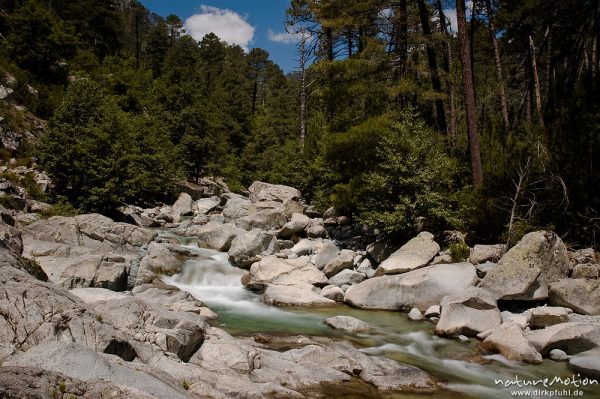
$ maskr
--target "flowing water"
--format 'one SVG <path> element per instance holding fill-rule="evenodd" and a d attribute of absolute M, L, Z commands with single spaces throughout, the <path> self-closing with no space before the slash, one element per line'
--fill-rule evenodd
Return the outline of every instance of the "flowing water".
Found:
<path fill-rule="evenodd" d="M 553 393 L 555 398 L 576 396 L 573 391 L 581 389 L 584 398 L 600 398 L 600 389 L 598 385 L 578 388 L 556 385 L 537 395 L 534 388 L 502 387 L 496 380 L 513 381 L 518 377 L 521 381 L 551 379 L 557 376 L 565 378 L 574 374 L 566 368 L 566 364 L 545 359 L 542 365 L 528 365 L 508 360 L 499 355 L 485 355 L 479 352 L 477 342 L 473 339 L 466 343 L 434 336 L 434 325 L 428 322 L 410 322 L 405 313 L 384 311 L 366 311 L 343 306 L 328 308 L 312 308 L 308 309 L 278 308 L 261 303 L 259 295 L 246 289 L 239 281 L 246 271 L 231 266 L 226 253 L 200 248 L 184 239 L 181 245 L 198 255 L 187 260 L 180 275 L 164 277 L 164 281 L 192 294 L 220 316 L 213 324 L 234 335 L 250 335 L 260 333 L 279 335 L 301 335 L 324 336 L 350 340 L 365 353 L 384 356 L 419 367 L 440 379 L 447 391 L 435 394 L 435 398 L 513 398 L 512 391 L 530 391 L 528 397 L 547 397 Z M 358 318 L 376 327 L 376 333 L 351 337 L 330 329 L 323 322 L 326 318 L 342 314 Z M 383 397 L 388 398 L 418 398 L 432 395 L 400 394 L 383 395 L 375 391 L 344 394 L 345 398 Z M 332 387 L 332 395 L 339 395 L 338 387 Z M 570 388 L 570 392 L 553 392 Z M 162 235 L 171 236 L 169 232 L 162 231 Z M 323 391 L 315 397 L 323 397 Z"/>

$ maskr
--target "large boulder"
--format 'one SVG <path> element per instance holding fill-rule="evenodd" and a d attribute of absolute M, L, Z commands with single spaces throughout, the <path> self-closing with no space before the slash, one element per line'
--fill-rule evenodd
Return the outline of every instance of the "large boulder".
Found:
<path fill-rule="evenodd" d="M 321 270 L 331 261 L 337 257 L 340 253 L 340 251 L 334 242 L 329 240 L 324 240 L 322 245 L 316 255 L 314 262 L 316 267 Z"/>
<path fill-rule="evenodd" d="M 154 284 L 145 284 L 135 287 L 131 292 L 134 297 L 152 305 L 159 305 L 165 307 L 169 310 L 175 312 L 189 312 L 197 314 L 206 319 L 215 318 L 216 314 L 204 306 L 204 304 L 187 292 L 180 290 L 176 287 L 159 282 Z"/>
<path fill-rule="evenodd" d="M 283 203 L 286 199 L 300 199 L 301 195 L 300 191 L 294 188 L 282 185 L 277 185 L 256 181 L 248 188 L 250 195 L 249 197 L 252 202 L 267 201 L 275 201 Z"/>
<path fill-rule="evenodd" d="M 193 208 L 194 213 L 203 214 L 207 214 L 213 210 L 222 203 L 220 198 L 215 196 L 215 197 L 206 198 L 202 198 L 198 200 L 194 203 Z"/>
<path fill-rule="evenodd" d="M 214 249 L 220 251 L 227 251 L 230 249 L 232 241 L 238 236 L 244 233 L 244 230 L 237 227 L 231 224 L 223 224 L 216 222 L 210 222 L 200 228 L 198 236 L 198 246 L 202 248 Z"/>
<path fill-rule="evenodd" d="M 51 279 L 56 283 L 60 284 L 67 288 L 82 288 L 89 287 L 106 288 L 115 291 L 125 291 L 127 288 L 127 274 L 131 259 L 118 255 L 86 255 L 73 259 L 69 259 L 65 261 L 65 267 L 58 279 Z"/>
<path fill-rule="evenodd" d="M 441 247 L 434 240 L 434 236 L 430 233 L 426 232 L 422 232 L 417 236 L 409 241 L 381 263 L 375 273 L 376 276 L 387 274 L 396 274 L 408 272 L 426 266 L 438 253 Z"/>
<path fill-rule="evenodd" d="M 491 262 L 495 262 L 499 260 L 506 251 L 507 248 L 505 244 L 496 244 L 494 245 L 475 245 L 469 256 L 469 262 L 470 262 L 476 265 L 490 261 Z"/>
<path fill-rule="evenodd" d="M 370 244 L 366 248 L 367 252 L 375 262 L 379 264 L 392 255 L 396 251 L 398 247 L 393 241 L 384 239 Z"/>
<path fill-rule="evenodd" d="M 444 336 L 448 336 L 455 337 L 460 335 L 471 336 L 475 336 L 479 333 L 499 327 L 503 321 L 495 299 L 493 295 L 486 291 L 476 287 L 470 287 L 461 292 L 444 297 L 441 303 L 441 313 L 440 318 L 436 326 L 436 334 Z"/>
<path fill-rule="evenodd" d="M 284 225 L 280 231 L 279 236 L 283 238 L 288 238 L 301 233 L 306 229 L 310 222 L 310 219 L 306 215 L 299 213 L 295 213 L 291 215 L 291 220 Z"/>
<path fill-rule="evenodd" d="M 526 335 L 527 339 L 536 350 L 546 356 L 552 349 L 560 349 L 570 355 L 586 351 L 596 347 L 600 345 L 600 324 L 581 322 L 568 322 L 551 326 L 540 330 L 536 330 Z"/>
<path fill-rule="evenodd" d="M 23 251 L 23 244 L 20 231 L 15 228 L 15 220 L 12 215 L 7 209 L 0 205 L 0 244 L 14 253 L 20 255 Z"/>
<path fill-rule="evenodd" d="M 495 292 L 498 299 L 525 300 L 540 300 L 548 298 L 548 285 L 566 277 L 570 271 L 572 266 L 568 256 L 566 247 L 560 238 L 554 233 L 550 231 L 537 231 L 525 235 L 520 242 L 503 255 L 496 268 L 488 272 L 480 284 L 482 288 Z"/>
<path fill-rule="evenodd" d="M 524 336 L 523 332 L 519 326 L 515 324 L 508 324 L 496 329 L 489 335 L 484 340 L 481 344 L 482 349 L 490 352 L 499 353 L 509 360 L 521 361 L 527 363 L 538 364 L 542 363 L 542 355 L 528 341 Z"/>
<path fill-rule="evenodd" d="M 344 269 L 339 273 L 329 279 L 329 284 L 334 285 L 341 287 L 345 285 L 350 285 L 357 284 L 365 280 L 366 276 L 362 273 L 357 272 L 348 269 Z"/>
<path fill-rule="evenodd" d="M 127 387 L 135 391 L 140 391 L 152 398 L 163 398 L 184 399 L 188 397 L 185 392 L 173 378 L 165 374 L 154 371 L 143 365 L 125 362 L 115 356 L 100 354 L 88 348 L 74 343 L 53 342 L 39 345 L 24 353 L 20 354 L 9 361 L 7 365 L 22 367 L 33 367 L 60 373 L 69 377 L 87 381 L 109 381 L 120 386 Z M 61 397 L 61 389 L 59 388 L 55 397 Z M 65 389 L 67 384 L 63 383 Z"/>
<path fill-rule="evenodd" d="M 264 292 L 262 299 L 264 303 L 277 306 L 291 306 L 314 307 L 319 307 L 332 306 L 337 304 L 335 301 L 320 295 L 316 292 L 312 290 L 310 285 L 306 286 L 273 285 L 269 284 Z"/>
<path fill-rule="evenodd" d="M 279 251 L 279 248 L 276 236 L 274 234 L 258 229 L 254 229 L 237 236 L 232 242 L 228 252 L 230 262 L 235 266 L 248 269 L 253 263 L 258 261 L 261 256 L 271 255 Z"/>
<path fill-rule="evenodd" d="M 552 305 L 568 307 L 578 313 L 590 315 L 600 315 L 600 280 L 596 279 L 588 279 L 582 278 L 580 279 L 564 279 L 550 285 L 549 294 L 549 301 Z"/>
<path fill-rule="evenodd" d="M 182 216 L 189 216 L 193 214 L 193 208 L 194 202 L 192 198 L 189 194 L 185 193 L 181 193 L 176 201 L 173 205 L 171 209 L 171 215 L 174 223 L 180 222 Z"/>
<path fill-rule="evenodd" d="M 250 289 L 262 290 L 266 288 L 268 284 L 279 285 L 310 285 L 323 286 L 327 285 L 327 279 L 325 275 L 310 263 L 309 257 L 302 257 L 295 259 L 281 259 L 275 256 L 267 256 L 252 265 L 248 273 L 242 277 L 242 283 Z"/>
<path fill-rule="evenodd" d="M 147 252 L 140 262 L 135 281 L 135 285 L 149 283 L 161 278 L 161 276 L 178 274 L 182 272 L 185 261 L 188 254 L 178 246 L 170 244 L 158 243 L 154 242 L 149 245 Z"/>
<path fill-rule="evenodd" d="M 323 272 L 326 276 L 331 277 L 337 274 L 343 270 L 352 268 L 354 264 L 354 258 L 356 254 L 351 250 L 345 249 L 340 252 L 340 254 L 327 263 L 323 268 Z"/>
<path fill-rule="evenodd" d="M 573 356 L 569 357 L 568 362 L 571 369 L 587 377 L 596 379 L 600 379 L 600 348 L 595 348 L 588 351 L 583 352 Z"/>
<path fill-rule="evenodd" d="M 333 329 L 338 330 L 352 334 L 365 334 L 372 333 L 375 331 L 374 327 L 360 320 L 353 317 L 341 315 L 342 316 L 337 316 L 331 317 L 325 320 L 324 323 Z"/>
<path fill-rule="evenodd" d="M 568 321 L 571 310 L 564 307 L 542 306 L 535 308 L 531 309 L 530 326 L 533 328 L 544 328 L 553 325 L 563 323 Z"/>
<path fill-rule="evenodd" d="M 466 288 L 475 284 L 477 280 L 475 268 L 471 263 L 459 263 L 430 266 L 398 275 L 374 277 L 352 286 L 346 292 L 344 300 L 347 304 L 360 308 L 397 310 L 402 309 L 408 310 L 415 307 L 422 311 L 426 310 L 429 306 L 439 304 L 444 296 L 463 292 Z"/>
<path fill-rule="evenodd" d="M 278 209 L 264 209 L 240 218 L 235 221 L 236 226 L 249 231 L 255 228 L 258 228 L 264 230 L 280 230 L 288 221 L 287 217 Z"/>

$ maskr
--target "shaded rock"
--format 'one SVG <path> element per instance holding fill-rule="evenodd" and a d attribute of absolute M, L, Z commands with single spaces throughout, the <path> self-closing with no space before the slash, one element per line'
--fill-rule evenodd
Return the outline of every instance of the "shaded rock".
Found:
<path fill-rule="evenodd" d="M 352 286 L 347 290 L 344 300 L 347 304 L 360 308 L 393 310 L 400 309 L 410 309 L 414 307 L 423 310 L 432 305 L 439 304 L 443 296 L 462 292 L 477 281 L 474 266 L 468 263 L 441 265 L 430 266 L 399 275 L 375 277 Z"/>
<path fill-rule="evenodd" d="M 269 284 L 265 290 L 262 299 L 264 303 L 277 306 L 294 306 L 315 307 L 319 307 L 336 305 L 335 301 L 320 295 L 311 289 L 312 286 L 305 286 L 273 285 Z"/>
<path fill-rule="evenodd" d="M 327 264 L 333 260 L 339 255 L 340 251 L 333 241 L 328 240 L 324 240 L 322 246 L 317 253 L 314 262 L 315 266 L 321 271 Z"/>
<path fill-rule="evenodd" d="M 220 251 L 227 251 L 230 249 L 232 241 L 238 236 L 244 233 L 244 230 L 230 224 L 223 224 L 216 222 L 210 222 L 201 227 L 198 237 L 198 246 L 202 248 L 214 249 Z"/>
<path fill-rule="evenodd" d="M 540 231 L 530 233 L 524 236 L 519 243 L 509 250 L 498 262 L 498 267 L 487 273 L 479 286 L 488 290 L 496 292 L 498 299 L 514 299 L 527 300 L 548 298 L 548 285 L 566 277 L 572 267 L 564 243 L 556 234 L 550 231 Z"/>
<path fill-rule="evenodd" d="M 416 237 L 412 239 L 395 252 L 388 258 L 381 263 L 375 273 L 376 276 L 386 274 L 396 274 L 408 272 L 425 266 L 436 256 L 440 249 L 439 245 L 435 242 L 432 234 L 427 232 L 422 232 Z"/>
<path fill-rule="evenodd" d="M 375 262 L 379 264 L 389 257 L 393 253 L 398 249 L 398 246 L 390 240 L 384 240 L 386 239 L 369 244 L 366 248 L 367 252 Z"/>
<path fill-rule="evenodd" d="M 254 229 L 239 235 L 231 241 L 231 246 L 228 252 L 230 262 L 235 266 L 242 268 L 249 268 L 255 262 L 259 260 L 261 256 L 271 255 L 279 251 L 277 239 L 275 235 L 259 229 Z"/>
<path fill-rule="evenodd" d="M 340 272 L 334 276 L 329 279 L 329 283 L 340 287 L 344 285 L 350 285 L 357 284 L 363 281 L 366 277 L 364 274 L 347 269 L 345 269 Z"/>
<path fill-rule="evenodd" d="M 442 264 L 450 264 L 454 262 L 451 255 L 447 253 L 441 253 L 441 254 L 435 257 L 430 263 L 431 265 Z"/>
<path fill-rule="evenodd" d="M 352 334 L 367 334 L 372 333 L 375 331 L 374 327 L 358 319 L 349 316 L 341 316 L 337 316 L 331 317 L 323 321 L 325 324 L 334 329 L 343 331 Z"/>
<path fill-rule="evenodd" d="M 594 264 L 600 261 L 600 258 L 597 257 L 596 253 L 593 248 L 586 248 L 584 249 L 576 250 L 568 253 L 569 258 L 571 259 L 574 264 Z"/>
<path fill-rule="evenodd" d="M 369 278 L 373 277 L 375 273 L 375 269 L 373 269 L 371 262 L 369 259 L 364 259 L 357 268 L 356 271 L 365 274 L 367 278 Z"/>
<path fill-rule="evenodd" d="M 566 308 L 562 307 L 550 307 L 544 306 L 531 309 L 531 314 L 530 323 L 531 327 L 536 328 L 542 328 L 557 324 L 563 323 L 568 321 L 568 317 L 570 310 Z"/>
<path fill-rule="evenodd" d="M 326 276 L 331 277 L 337 274 L 343 270 L 348 269 L 353 267 L 353 263 L 355 252 L 351 250 L 343 249 L 339 255 L 327 263 L 323 268 L 323 272 Z"/>
<path fill-rule="evenodd" d="M 444 336 L 456 336 L 460 335 L 475 336 L 481 332 L 497 328 L 502 322 L 502 318 L 495 299 L 491 293 L 476 287 L 469 287 L 462 292 L 449 295 L 443 298 L 441 302 L 441 313 L 440 318 L 436 326 L 436 334 Z"/>
<path fill-rule="evenodd" d="M 596 379 L 600 379 L 600 348 L 596 348 L 578 354 L 574 356 L 569 357 L 569 368 L 587 377 Z"/>
<path fill-rule="evenodd" d="M 492 262 L 486 261 L 488 262 L 481 263 L 476 265 L 477 274 L 479 278 L 484 278 L 488 273 L 497 268 L 497 264 Z"/>
<path fill-rule="evenodd" d="M 578 313 L 593 315 L 600 315 L 600 280 L 594 279 L 585 279 L 564 279 L 550 285 L 549 296 L 549 301 L 551 305 L 567 307 Z"/>
<path fill-rule="evenodd" d="M 288 199 L 300 199 L 301 195 L 300 191 L 294 188 L 282 185 L 277 185 L 256 181 L 247 189 L 250 193 L 249 197 L 252 202 L 267 201 L 277 201 L 282 203 Z"/>
<path fill-rule="evenodd" d="M 247 287 L 252 289 L 261 290 L 266 288 L 267 284 L 280 285 L 316 285 L 325 286 L 327 283 L 327 279 L 324 274 L 311 264 L 308 257 L 302 257 L 295 259 L 281 259 L 275 256 L 268 256 L 252 265 L 248 273 L 242 279 L 242 283 Z"/>
<path fill-rule="evenodd" d="M 291 218 L 294 213 L 304 214 L 304 206 L 301 202 L 294 198 L 289 198 L 285 200 L 278 208 L 287 218 Z"/>
<path fill-rule="evenodd" d="M 573 279 L 585 278 L 592 279 L 596 279 L 599 277 L 600 265 L 596 264 L 578 264 L 573 268 L 572 275 Z"/>
<path fill-rule="evenodd" d="M 424 313 L 424 317 L 429 318 L 435 317 L 439 317 L 441 312 L 441 307 L 438 305 L 432 305 L 428 307 Z"/>
<path fill-rule="evenodd" d="M 506 252 L 507 248 L 505 244 L 496 244 L 494 245 L 475 245 L 471 252 L 469 258 L 469 262 L 475 264 L 479 264 L 487 262 L 497 262 L 502 256 Z"/>
<path fill-rule="evenodd" d="M 207 214 L 219 206 L 221 201 L 219 197 L 213 196 L 215 197 L 197 199 L 193 206 L 193 212 L 201 214 Z"/>
<path fill-rule="evenodd" d="M 194 203 L 192 198 L 189 194 L 185 193 L 181 193 L 176 201 L 173 205 L 171 209 L 171 215 L 173 222 L 177 223 L 181 221 L 181 216 L 189 216 L 193 214 L 193 207 Z"/>
<path fill-rule="evenodd" d="M 320 295 L 326 298 L 333 300 L 337 302 L 343 302 L 344 295 L 344 291 L 339 287 L 334 285 L 328 285 L 321 290 Z"/>
<path fill-rule="evenodd" d="M 216 196 L 219 197 L 222 195 L 233 195 L 229 191 L 229 189 L 225 183 L 219 179 L 215 180 L 206 178 L 196 179 L 196 182 L 184 181 L 180 181 L 177 186 L 180 191 L 189 194 L 194 201 L 203 198 L 208 198 Z"/>
<path fill-rule="evenodd" d="M 180 290 L 176 287 L 161 283 L 145 284 L 137 286 L 131 291 L 135 298 L 139 299 L 149 304 L 164 306 L 171 311 L 176 312 L 189 312 L 197 314 L 206 319 L 211 318 L 215 318 L 216 314 L 206 307 L 197 299 L 187 292 Z"/>
<path fill-rule="evenodd" d="M 296 234 L 303 232 L 310 222 L 310 220 L 307 216 L 300 213 L 295 213 L 291 215 L 291 220 L 285 224 L 279 232 L 279 236 L 283 238 L 288 238 Z"/>
<path fill-rule="evenodd" d="M 310 222 L 306 230 L 308 238 L 323 238 L 327 236 L 327 231 L 325 227 L 323 219 L 319 218 L 314 219 L 310 219 Z"/>
<path fill-rule="evenodd" d="M 553 349 L 560 349 L 571 355 L 589 350 L 600 345 L 600 324 L 577 322 L 569 322 L 554 325 L 540 330 L 536 330 L 526 335 L 527 339 L 536 350 L 544 355 L 548 354 Z"/>
<path fill-rule="evenodd" d="M 481 349 L 495 353 L 499 353 L 509 360 L 521 361 L 526 363 L 539 364 L 542 362 L 542 355 L 528 341 L 523 335 L 522 331 L 516 324 L 510 324 L 496 329 L 481 343 Z"/>
<path fill-rule="evenodd" d="M 412 308 L 408 314 L 408 316 L 409 320 L 416 321 L 421 321 L 423 318 L 423 316 L 419 309 L 415 308 Z"/>
<path fill-rule="evenodd" d="M 303 256 L 312 254 L 316 249 L 322 245 L 322 244 L 317 241 L 306 239 L 302 239 L 296 244 L 291 248 L 292 252 L 299 256 Z"/>
<path fill-rule="evenodd" d="M 249 215 L 249 208 L 251 204 L 250 200 L 244 197 L 236 196 L 228 199 L 223 209 L 222 214 L 224 218 L 227 223 L 236 222 L 234 221 L 238 219 Z"/>

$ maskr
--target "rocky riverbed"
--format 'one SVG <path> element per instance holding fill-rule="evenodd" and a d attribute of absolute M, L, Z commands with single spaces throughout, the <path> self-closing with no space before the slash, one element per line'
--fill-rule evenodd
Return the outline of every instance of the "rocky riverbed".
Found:
<path fill-rule="evenodd" d="M 0 210 L 2 235 L 0 274 L 0 397 L 63 398 L 129 397 L 134 398 L 308 398 L 343 397 L 369 398 L 416 397 L 511 397 L 511 390 L 496 381 L 531 380 L 559 377 L 600 378 L 600 296 L 597 254 L 592 250 L 569 251 L 560 238 L 548 230 L 530 233 L 508 251 L 504 245 L 476 245 L 462 262 L 453 262 L 450 252 L 425 230 L 402 246 L 379 240 L 369 231 L 330 210 L 322 216 L 303 203 L 301 193 L 294 188 L 255 182 L 244 196 L 232 193 L 223 185 L 204 180 L 201 185 L 190 185 L 173 205 L 146 209 L 124 207 L 124 224 L 96 214 L 36 220 L 37 216 Z M 589 397 L 600 394 L 598 384 L 579 387 Z"/>

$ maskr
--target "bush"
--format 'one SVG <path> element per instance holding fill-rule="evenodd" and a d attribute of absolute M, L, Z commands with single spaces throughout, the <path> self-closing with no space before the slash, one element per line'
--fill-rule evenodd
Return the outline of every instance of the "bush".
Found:
<path fill-rule="evenodd" d="M 449 248 L 453 262 L 461 262 L 465 261 L 469 258 L 470 254 L 470 250 L 467 244 L 463 242 L 459 242 L 450 244 Z"/>
<path fill-rule="evenodd" d="M 65 202 L 62 200 L 57 203 L 53 205 L 49 208 L 43 210 L 39 213 L 42 218 L 46 219 L 55 216 L 65 216 L 69 217 L 78 215 L 79 211 L 69 203 Z"/>

